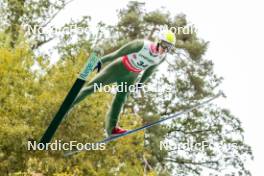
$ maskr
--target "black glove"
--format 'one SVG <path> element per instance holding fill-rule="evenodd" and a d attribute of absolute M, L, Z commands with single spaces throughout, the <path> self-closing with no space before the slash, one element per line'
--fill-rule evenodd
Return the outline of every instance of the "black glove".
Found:
<path fill-rule="evenodd" d="M 93 52 L 95 52 L 98 57 L 102 56 L 104 52 L 103 49 L 102 49 L 98 47 L 94 47 Z M 103 63 L 99 60 L 97 64 L 94 68 L 93 70 L 96 70 L 97 68 L 97 73 L 99 73 L 101 69 L 102 64 Z"/>
<path fill-rule="evenodd" d="M 102 63 L 101 60 L 100 62 L 99 60 L 96 66 L 95 66 L 93 70 L 96 70 L 97 68 L 97 72 L 98 74 L 101 69 Z"/>

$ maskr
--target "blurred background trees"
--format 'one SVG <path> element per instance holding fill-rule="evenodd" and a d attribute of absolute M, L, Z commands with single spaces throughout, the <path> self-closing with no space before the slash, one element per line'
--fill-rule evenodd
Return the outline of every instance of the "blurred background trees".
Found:
<path fill-rule="evenodd" d="M 93 44 L 96 34 L 91 32 L 87 33 L 83 32 L 76 34 L 67 33 L 55 38 L 46 34 L 39 36 L 29 36 L 25 34 L 25 25 L 47 27 L 57 15 L 70 1 L 58 0 L 54 1 L 48 0 L 41 1 L 25 0 L 20 1 L 10 0 L 0 0 L 0 7 L 0 108 L 0 169 L 1 175 L 32 175 L 36 173 L 47 175 L 132 175 L 200 175 L 204 173 L 215 173 L 224 172 L 235 175 L 251 175 L 245 166 L 245 161 L 253 157 L 251 149 L 243 140 L 243 128 L 238 118 L 233 116 L 229 109 L 224 109 L 213 103 L 184 115 L 180 118 L 165 124 L 153 127 L 146 130 L 107 144 L 106 150 L 100 151 L 84 152 L 69 158 L 64 158 L 61 151 L 27 151 L 27 141 L 39 139 L 50 122 L 86 60 Z M 158 87 L 160 91 L 156 90 L 132 94 L 129 99 L 121 116 L 121 126 L 130 129 L 136 128 L 159 118 L 185 109 L 213 95 L 217 92 L 223 78 L 215 74 L 213 68 L 213 62 L 203 57 L 209 43 L 198 37 L 196 33 L 190 34 L 177 33 L 177 42 L 175 51 L 146 84 Z M 184 14 L 173 16 L 162 8 L 147 13 L 143 4 L 132 0 L 125 8 L 118 11 L 119 22 L 115 26 L 99 23 L 100 35 L 98 46 L 102 47 L 106 53 L 112 52 L 128 41 L 139 38 L 146 38 L 154 41 L 156 33 L 161 25 L 177 27 L 183 27 L 189 24 Z M 65 142 L 75 140 L 79 142 L 96 142 L 104 137 L 104 119 L 112 98 L 112 94 L 102 93 L 95 93 L 75 108 L 59 128 L 54 139 L 60 139 Z M 195 144 L 207 141 L 215 145 L 202 151 L 173 149 L 169 150 L 160 150 L 160 141 L 168 141 L 172 144 L 182 144 L 191 141 Z M 36 54 L 41 46 L 53 40 L 59 40 L 58 44 L 54 48 L 60 58 L 55 64 L 50 64 L 52 58 L 45 54 Z M 81 27 L 90 27 L 89 21 L 92 17 L 87 16 L 77 20 L 64 23 L 64 27 L 76 24 Z M 236 147 L 228 147 L 235 142 Z"/>

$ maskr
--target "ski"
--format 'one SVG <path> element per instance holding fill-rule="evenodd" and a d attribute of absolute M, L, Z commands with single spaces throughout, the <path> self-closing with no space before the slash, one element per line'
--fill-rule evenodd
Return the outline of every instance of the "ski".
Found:
<path fill-rule="evenodd" d="M 101 141 L 97 142 L 97 144 L 103 143 L 107 143 L 111 141 L 113 141 L 120 138 L 137 132 L 151 127 L 159 124 L 165 121 L 178 117 L 183 114 L 185 114 L 194 110 L 195 109 L 199 108 L 206 104 L 207 104 L 212 101 L 216 99 L 221 96 L 225 97 L 226 96 L 222 93 L 224 92 L 219 92 L 219 93 L 207 100 L 202 102 L 203 103 L 199 103 L 184 111 L 183 111 L 170 115 L 164 117 L 159 120 L 153 122 L 145 125 L 141 127 L 137 128 L 133 130 L 130 130 L 122 134 L 117 135 L 113 136 L 112 136 Z M 83 151 L 85 150 L 73 150 L 75 151 L 71 151 L 64 154 L 66 157 Z"/>
<path fill-rule="evenodd" d="M 46 130 L 40 141 L 40 143 L 46 144 L 50 142 L 58 127 L 67 113 L 71 107 L 71 106 L 75 99 L 78 95 L 81 89 L 85 83 L 87 78 L 89 75 L 91 73 L 98 62 L 99 61 L 96 53 L 94 52 L 92 52 L 85 65 L 83 69 L 76 80 L 63 102 L 58 111 L 54 117 L 50 124 Z"/>

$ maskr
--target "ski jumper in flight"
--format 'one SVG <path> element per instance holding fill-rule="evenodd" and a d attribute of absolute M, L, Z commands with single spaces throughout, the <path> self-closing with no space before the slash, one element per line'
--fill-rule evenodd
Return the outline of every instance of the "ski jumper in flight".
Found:
<path fill-rule="evenodd" d="M 128 86 L 137 84 L 138 85 L 142 85 L 150 76 L 154 71 L 157 66 L 165 59 L 168 52 L 174 47 L 176 40 L 175 34 L 169 30 L 164 30 L 159 33 L 157 42 L 152 42 L 148 40 L 135 40 L 126 44 L 116 51 L 106 55 L 102 57 L 96 68 L 100 68 L 102 64 L 110 63 L 105 67 L 103 68 L 101 72 L 94 77 L 81 91 L 78 96 L 75 100 L 72 106 L 77 104 L 89 95 L 94 92 L 94 84 L 100 85 L 108 85 L 113 83 L 117 83 L 117 85 L 124 83 Z M 105 126 L 106 130 L 108 136 L 120 134 L 125 133 L 127 130 L 121 128 L 117 125 L 120 113 L 125 102 L 129 92 L 125 91 L 121 92 L 118 91 L 115 96 L 109 111 L 107 114 Z M 142 71 L 142 75 L 139 81 L 137 82 L 139 75 Z"/>

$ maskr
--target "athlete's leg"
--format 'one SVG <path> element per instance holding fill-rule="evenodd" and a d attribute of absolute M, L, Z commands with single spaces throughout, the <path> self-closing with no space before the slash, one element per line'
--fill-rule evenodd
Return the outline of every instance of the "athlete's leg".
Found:
<path fill-rule="evenodd" d="M 118 92 L 115 96 L 112 103 L 111 107 L 107 115 L 106 120 L 106 131 L 109 137 L 112 133 L 112 131 L 114 127 L 116 127 L 119 117 L 119 115 L 121 111 L 129 93 L 130 92 Z M 130 77 L 123 81 L 126 82 L 128 86 L 133 84 L 134 83 L 136 79 L 136 75 Z M 121 84 L 121 82 L 118 83 Z"/>
<path fill-rule="evenodd" d="M 106 85 L 117 82 L 125 77 L 130 74 L 124 67 L 121 61 L 121 59 L 117 59 L 117 60 L 108 65 L 103 69 L 102 69 L 100 73 L 93 78 L 88 84 L 87 86 L 83 88 L 76 99 L 72 105 L 73 107 L 76 103 L 77 104 L 84 99 L 89 95 L 94 92 L 94 84 L 100 85 L 98 84 L 102 83 L 102 85 Z"/>
<path fill-rule="evenodd" d="M 103 70 L 90 82 L 89 82 L 87 86 L 83 88 L 82 89 L 72 105 L 73 107 L 76 103 L 77 104 L 88 96 L 92 93 L 94 92 L 94 84 L 98 84 L 98 86 L 101 82 L 103 86 L 104 85 L 110 84 L 116 82 L 116 81 L 111 75 L 113 74 L 108 72 L 110 71 L 108 70 Z M 110 69 L 112 68 L 107 68 Z"/>

